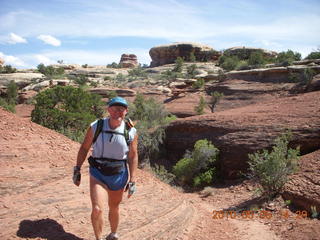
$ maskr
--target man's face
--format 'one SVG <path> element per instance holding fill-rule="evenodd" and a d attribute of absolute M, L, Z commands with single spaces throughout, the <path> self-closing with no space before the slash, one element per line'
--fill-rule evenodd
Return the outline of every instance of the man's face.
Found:
<path fill-rule="evenodd" d="M 114 120 L 122 121 L 125 117 L 128 111 L 126 107 L 120 106 L 110 106 L 112 107 L 108 107 L 108 111 L 110 115 L 110 117 Z"/>

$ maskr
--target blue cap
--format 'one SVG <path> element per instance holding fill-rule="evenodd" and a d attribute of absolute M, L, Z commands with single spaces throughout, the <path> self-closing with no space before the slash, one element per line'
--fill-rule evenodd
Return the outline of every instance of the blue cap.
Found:
<path fill-rule="evenodd" d="M 123 106 L 127 108 L 128 107 L 128 103 L 127 102 L 124 98 L 120 97 L 115 97 L 113 98 L 107 103 L 108 107 L 115 106 Z"/>

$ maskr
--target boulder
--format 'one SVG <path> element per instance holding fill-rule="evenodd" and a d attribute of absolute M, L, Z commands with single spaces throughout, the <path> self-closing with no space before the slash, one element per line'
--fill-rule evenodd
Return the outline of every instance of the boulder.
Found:
<path fill-rule="evenodd" d="M 248 106 L 199 116 L 195 116 L 175 121 L 170 124 L 166 129 L 166 148 L 169 159 L 173 165 L 181 158 L 187 149 L 192 149 L 195 142 L 200 139 L 209 139 L 220 151 L 220 157 L 219 164 L 221 168 L 221 174 L 226 178 L 232 178 L 239 177 L 241 172 L 246 172 L 248 165 L 248 153 L 252 153 L 262 149 L 271 147 L 275 138 L 282 134 L 288 127 L 292 131 L 294 138 L 291 144 L 294 146 L 300 145 L 302 154 L 308 153 L 320 148 L 320 120 L 319 116 L 320 108 L 320 91 L 302 94 L 292 97 L 286 97 L 274 99 L 268 102 Z"/>
<path fill-rule="evenodd" d="M 122 68 L 133 68 L 138 66 L 138 62 L 137 57 L 135 54 L 122 54 L 119 64 L 120 64 Z"/>
<path fill-rule="evenodd" d="M 314 76 L 311 81 L 308 85 L 307 87 L 307 91 L 319 91 L 320 89 L 320 74 L 318 74 Z"/>
<path fill-rule="evenodd" d="M 293 82 L 292 77 L 302 78 L 305 70 L 310 69 L 316 73 L 320 73 L 320 65 L 312 66 L 300 65 L 296 65 L 298 66 L 278 67 L 266 68 L 246 70 L 242 71 L 231 71 L 226 73 L 227 78 L 230 79 L 239 79 L 251 81 L 268 82 L 272 82 L 276 83 L 281 82 Z"/>
<path fill-rule="evenodd" d="M 136 95 L 136 91 L 135 91 L 131 89 L 108 88 L 92 88 L 88 90 L 90 91 L 89 92 L 97 94 L 103 97 L 103 98 L 107 98 L 108 97 L 110 92 L 113 91 L 115 91 L 118 96 L 125 97 L 132 97 Z"/>
<path fill-rule="evenodd" d="M 283 198 L 287 200 L 291 200 L 292 204 L 301 209 L 311 212 L 311 206 L 315 206 L 318 212 L 320 211 L 320 154 L 320 150 L 318 150 L 309 154 L 302 156 L 299 161 L 299 171 L 291 176 L 289 181 L 285 185 L 284 190 L 282 194 Z"/>
<path fill-rule="evenodd" d="M 24 91 L 31 91 L 29 90 L 35 91 L 39 91 L 45 88 L 50 87 L 53 85 L 51 80 L 45 80 L 47 81 L 38 82 L 40 83 L 31 84 L 27 86 L 22 89 Z"/>
<path fill-rule="evenodd" d="M 39 73 L 24 73 L 18 72 L 16 73 L 12 73 L 0 74 L 0 87 L 3 86 L 7 86 L 11 80 L 15 81 L 19 88 L 19 89 L 23 88 L 28 85 L 34 82 L 40 81 L 45 79 L 45 77 L 43 74 Z"/>
<path fill-rule="evenodd" d="M 218 59 L 221 54 L 209 46 L 195 43 L 189 43 L 179 42 L 170 44 L 157 46 L 150 49 L 149 53 L 152 60 L 150 67 L 162 66 L 161 65 L 174 63 L 177 58 L 181 57 L 188 61 L 190 60 L 190 54 L 193 52 L 197 61 L 214 61 Z"/>
<path fill-rule="evenodd" d="M 271 51 L 264 49 L 260 48 L 256 48 L 240 46 L 238 47 L 234 47 L 227 49 L 223 52 L 223 55 L 230 56 L 236 56 L 240 59 L 249 59 L 251 54 L 251 53 L 255 52 L 260 51 L 267 57 L 275 57 L 277 54 L 277 52 Z"/>

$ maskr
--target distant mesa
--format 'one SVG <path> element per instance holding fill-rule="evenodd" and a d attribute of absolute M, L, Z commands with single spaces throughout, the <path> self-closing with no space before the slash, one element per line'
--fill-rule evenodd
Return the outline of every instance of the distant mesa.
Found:
<path fill-rule="evenodd" d="M 220 52 L 215 50 L 211 46 L 196 43 L 180 42 L 170 44 L 157 46 L 150 49 L 149 53 L 152 60 L 151 67 L 161 66 L 162 65 L 174 63 L 177 57 L 182 57 L 186 61 L 190 61 L 190 57 L 193 52 L 195 60 L 199 62 L 214 61 L 218 60 L 221 54 Z"/>
<path fill-rule="evenodd" d="M 242 60 L 245 59 L 249 59 L 251 54 L 254 52 L 256 52 L 261 51 L 265 57 L 273 57 L 277 56 L 277 52 L 273 51 L 265 50 L 267 49 L 249 47 L 241 46 L 236 46 L 238 47 L 234 47 L 226 49 L 223 53 L 223 55 L 232 56 L 236 56 L 240 59 Z"/>
<path fill-rule="evenodd" d="M 119 65 L 123 68 L 133 68 L 137 66 L 138 66 L 138 62 L 137 57 L 135 54 L 122 54 L 121 59 L 119 63 Z"/>

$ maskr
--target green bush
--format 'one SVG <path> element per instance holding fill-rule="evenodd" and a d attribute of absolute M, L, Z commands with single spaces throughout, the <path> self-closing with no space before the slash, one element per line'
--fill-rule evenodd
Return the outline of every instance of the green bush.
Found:
<path fill-rule="evenodd" d="M 199 103 L 197 106 L 196 105 L 194 109 L 197 114 L 200 115 L 204 114 L 204 110 L 206 106 L 207 105 L 203 96 L 201 96 L 199 102 Z"/>
<path fill-rule="evenodd" d="M 50 65 L 51 66 L 46 66 L 42 63 L 37 66 L 38 71 L 48 77 L 55 78 L 61 77 L 65 72 L 63 67 L 60 67 L 56 68 Z"/>
<path fill-rule="evenodd" d="M 31 117 L 32 121 L 46 127 L 62 133 L 71 132 L 75 132 L 78 137 L 79 135 L 78 131 L 83 132 L 88 128 L 89 124 L 97 118 L 101 118 L 103 114 L 103 103 L 99 95 L 89 93 L 80 88 L 76 88 L 69 86 L 64 87 L 60 86 L 55 87 L 41 92 L 35 97 L 36 103 L 35 108 L 32 112 Z"/>
<path fill-rule="evenodd" d="M 193 50 L 190 54 L 189 58 L 190 62 L 196 62 L 196 58 L 194 53 Z"/>
<path fill-rule="evenodd" d="M 270 152 L 266 150 L 259 151 L 253 154 L 248 154 L 249 160 L 249 170 L 252 172 L 248 175 L 257 180 L 261 187 L 260 188 L 263 197 L 271 198 L 277 195 L 282 189 L 287 180 L 288 175 L 294 173 L 297 169 L 297 164 L 299 157 L 299 148 L 293 149 L 287 147 L 292 136 L 291 132 L 286 132 L 279 137 L 275 139 L 275 144 Z"/>
<path fill-rule="evenodd" d="M 6 65 L 4 66 L 0 65 L 0 73 L 14 73 L 18 70 L 15 68 L 14 68 L 10 65 Z"/>
<path fill-rule="evenodd" d="M 318 48 L 317 51 L 312 52 L 304 59 L 320 59 L 320 48 Z"/>
<path fill-rule="evenodd" d="M 139 157 L 141 162 L 148 163 L 151 157 L 152 156 L 157 154 L 160 146 L 163 142 L 165 135 L 164 127 L 168 124 L 171 119 L 169 118 L 169 114 L 164 108 L 163 104 L 158 103 L 155 99 L 151 98 L 146 99 L 142 94 L 138 94 L 135 99 L 133 103 L 129 108 L 128 117 L 137 122 L 136 127 L 138 132 L 139 138 L 138 145 Z"/>
<path fill-rule="evenodd" d="M 173 70 L 174 72 L 178 72 L 181 73 L 182 71 L 184 61 L 182 57 L 177 57 L 176 61 L 175 62 L 175 66 Z"/>
<path fill-rule="evenodd" d="M 205 139 L 196 141 L 192 152 L 186 151 L 186 152 L 183 158 L 179 160 L 173 168 L 173 172 L 181 184 L 192 185 L 196 187 L 210 185 L 216 177 L 216 170 L 214 164 L 218 158 L 219 150 L 209 141 Z"/>
<path fill-rule="evenodd" d="M 195 89 L 199 89 L 204 87 L 205 83 L 204 79 L 198 79 L 197 81 L 193 83 L 192 87 Z"/>
<path fill-rule="evenodd" d="M 14 105 L 17 103 L 18 92 L 18 88 L 16 82 L 13 80 L 11 80 L 8 85 L 7 88 L 6 92 L 7 100 L 8 103 Z"/>
<path fill-rule="evenodd" d="M 162 181 L 168 184 L 172 184 L 174 183 L 175 175 L 171 173 L 168 170 L 167 171 L 163 165 L 154 164 L 156 165 L 153 168 L 152 166 L 152 170 L 156 176 L 158 178 Z"/>
<path fill-rule="evenodd" d="M 180 72 L 176 72 L 171 70 L 167 70 L 163 72 L 161 72 L 161 74 L 160 79 L 164 79 L 169 80 L 169 81 L 174 80 L 178 78 L 183 77 L 183 74 Z"/>
<path fill-rule="evenodd" d="M 265 63 L 266 62 L 262 51 L 256 51 L 252 53 L 251 52 L 248 62 L 248 64 L 256 67 L 260 67 L 264 65 Z"/>
<path fill-rule="evenodd" d="M 276 62 L 282 64 L 280 65 L 287 66 L 292 65 L 293 62 L 301 60 L 301 54 L 297 52 L 293 52 L 292 50 L 287 50 L 285 53 L 284 51 L 279 53 L 276 58 Z"/>
<path fill-rule="evenodd" d="M 4 108 L 4 109 L 13 113 L 15 113 L 15 105 L 13 104 L 8 103 L 6 100 L 6 99 L 0 97 L 0 106 Z"/>
<path fill-rule="evenodd" d="M 211 94 L 210 104 L 209 102 L 209 107 L 212 113 L 214 112 L 214 109 L 218 103 L 221 99 L 222 97 L 223 99 L 224 95 L 225 94 L 215 91 Z"/>
<path fill-rule="evenodd" d="M 223 56 L 221 57 L 220 57 L 219 61 L 221 64 L 220 66 L 224 69 L 228 71 L 235 70 L 239 63 L 239 58 L 236 56 L 231 56 L 229 57 Z"/>
<path fill-rule="evenodd" d="M 130 77 L 134 79 L 141 78 L 146 78 L 147 76 L 147 74 L 141 66 L 139 66 L 137 67 L 132 69 L 128 71 L 129 78 Z"/>
<path fill-rule="evenodd" d="M 194 78 L 197 72 L 196 70 L 197 68 L 196 64 L 191 64 L 193 65 L 189 65 L 187 68 L 187 77 L 192 78 Z"/>
<path fill-rule="evenodd" d="M 89 81 L 88 77 L 86 75 L 82 74 L 75 76 L 71 76 L 68 78 L 72 80 L 72 81 L 80 86 L 82 86 L 86 85 Z"/>
<path fill-rule="evenodd" d="M 112 62 L 112 63 L 107 65 L 107 68 L 121 68 L 121 65 L 116 63 L 117 62 Z"/>

